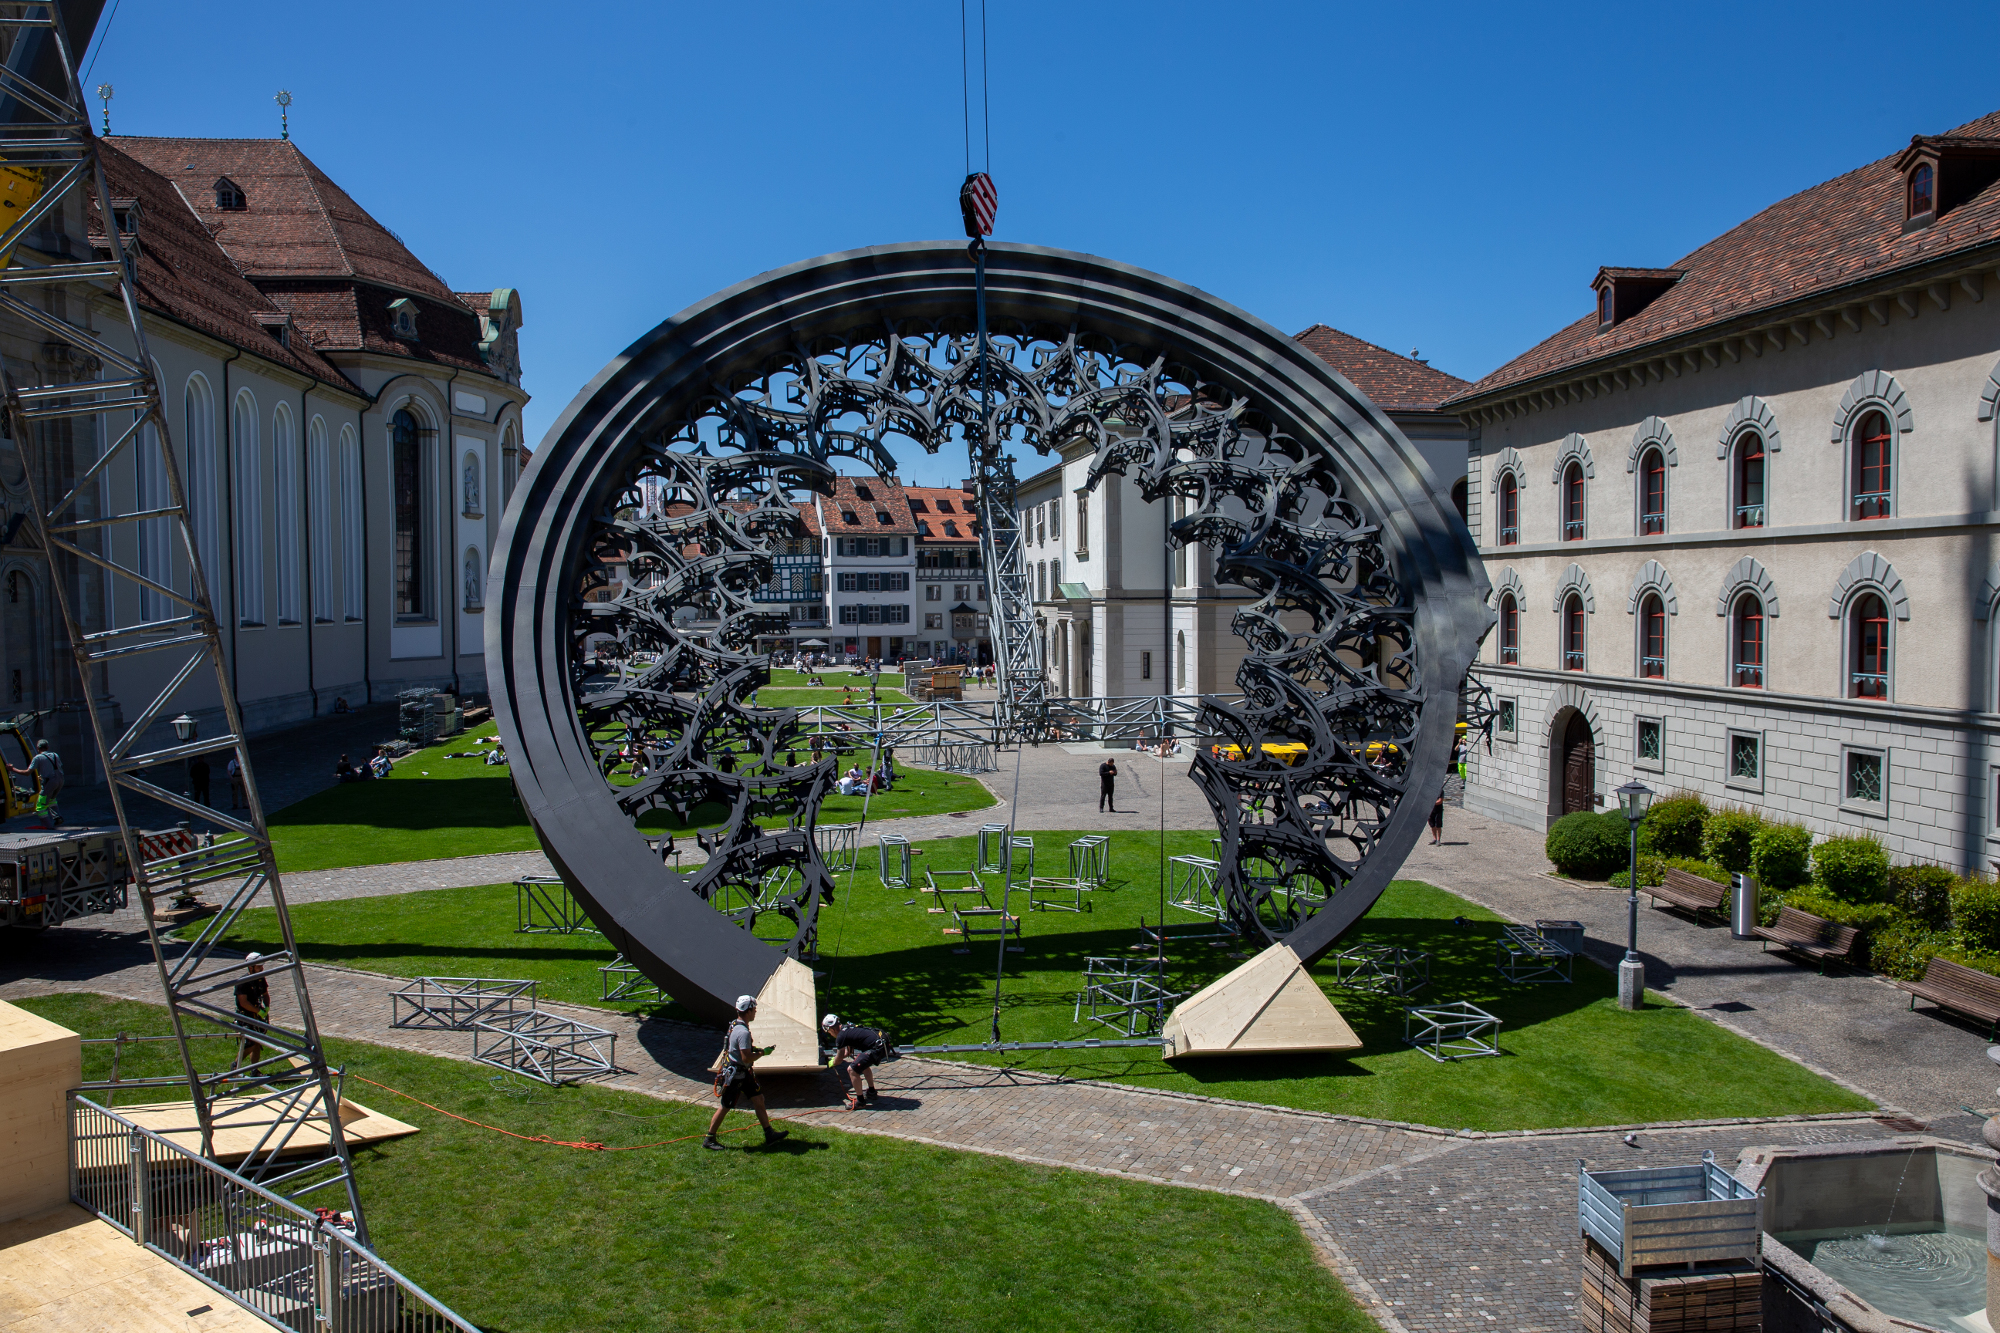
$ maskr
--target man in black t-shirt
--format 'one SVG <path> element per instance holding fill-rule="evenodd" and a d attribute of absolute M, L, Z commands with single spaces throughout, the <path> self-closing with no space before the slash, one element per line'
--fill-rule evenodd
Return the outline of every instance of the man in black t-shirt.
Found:
<path fill-rule="evenodd" d="M 260 1023 L 268 1020 L 269 1006 L 269 983 L 262 975 L 261 954 L 252 951 L 246 958 L 250 973 L 234 986 L 236 1012 L 240 1015 Z M 245 1034 L 239 1045 L 238 1067 L 245 1067 L 255 1063 L 263 1057 L 265 1047 L 250 1036 Z"/>
<path fill-rule="evenodd" d="M 1116 813 L 1114 787 L 1117 771 L 1114 759 L 1106 759 L 1100 766 L 1098 772 L 1100 779 L 1100 813 L 1108 808 L 1111 813 Z"/>
<path fill-rule="evenodd" d="M 887 1057 L 887 1040 L 879 1030 L 859 1025 L 842 1026 L 837 1015 L 827 1013 L 821 1026 L 833 1043 L 834 1055 L 829 1065 L 836 1067 L 844 1061 L 854 1091 L 845 1104 L 849 1111 L 865 1104 L 872 1105 L 878 1096 L 871 1069 Z"/>

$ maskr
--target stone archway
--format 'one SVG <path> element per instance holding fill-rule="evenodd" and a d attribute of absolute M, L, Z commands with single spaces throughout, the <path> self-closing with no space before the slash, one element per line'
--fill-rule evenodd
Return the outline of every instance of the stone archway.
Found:
<path fill-rule="evenodd" d="M 1549 817 L 1551 821 L 1564 815 L 1596 809 L 1596 742 L 1589 716 L 1576 708 L 1567 706 L 1558 710 L 1551 722 L 1548 743 L 1549 779 Z"/>

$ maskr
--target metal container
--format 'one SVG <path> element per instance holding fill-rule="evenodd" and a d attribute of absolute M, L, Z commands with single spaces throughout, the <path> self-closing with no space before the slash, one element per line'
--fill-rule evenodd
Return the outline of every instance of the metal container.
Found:
<path fill-rule="evenodd" d="M 1760 1194 L 1715 1164 L 1712 1152 L 1704 1152 L 1700 1164 L 1646 1169 L 1591 1172 L 1578 1162 L 1580 1228 L 1619 1262 L 1621 1276 L 1630 1278 L 1638 1267 L 1662 1264 L 1712 1263 L 1755 1259 L 1760 1250 Z"/>
<path fill-rule="evenodd" d="M 1571 920 L 1551 920 L 1537 919 L 1534 923 L 1535 931 L 1544 938 L 1560 946 L 1575 956 L 1582 952 L 1585 930 L 1583 923 Z"/>
<path fill-rule="evenodd" d="M 1731 908 L 1731 937 L 1738 940 L 1749 940 L 1755 938 L 1754 929 L 1759 923 L 1760 889 L 1754 877 L 1746 873 L 1738 873 L 1733 876 Z"/>

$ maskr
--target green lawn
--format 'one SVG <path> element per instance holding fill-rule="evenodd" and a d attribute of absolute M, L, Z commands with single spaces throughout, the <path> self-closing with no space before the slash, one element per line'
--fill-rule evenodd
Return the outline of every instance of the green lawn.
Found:
<path fill-rule="evenodd" d="M 838 688 L 782 688 L 766 687 L 755 694 L 753 701 L 757 706 L 766 708 L 863 707 L 871 704 L 867 688 L 863 686 L 854 690 L 849 704 L 849 692 Z M 885 705 L 909 705 L 915 702 L 899 690 L 885 687 L 878 690 L 875 702 Z"/>
<path fill-rule="evenodd" d="M 515 795 L 507 766 L 488 766 L 476 758 L 450 759 L 445 754 L 491 748 L 474 744 L 478 737 L 495 734 L 489 723 L 396 763 L 388 780 L 337 785 L 276 812 L 268 822 L 281 871 L 301 871 L 473 855 L 534 850 L 540 846 Z M 870 820 L 981 809 L 996 803 L 992 794 L 974 778 L 901 767 L 895 791 L 871 797 Z M 698 809 L 690 826 L 657 812 L 642 823 L 649 830 L 713 825 L 726 816 L 726 808 L 717 806 Z M 835 795 L 822 805 L 822 822 L 854 822 L 860 820 L 862 801 Z M 859 747 L 839 752 L 865 767 L 873 751 Z M 765 820 L 766 826 L 783 827 L 783 818 Z M 802 762 L 808 754 L 803 744 L 795 750 Z"/>
<path fill-rule="evenodd" d="M 1458 1128 L 1506 1129 L 1865 1109 L 1864 1099 L 1657 996 L 1636 1014 L 1618 1010 L 1612 974 L 1579 960 L 1573 985 L 1514 985 L 1496 976 L 1494 915 L 1427 884 L 1397 882 L 1350 938 L 1431 952 L 1433 983 L 1416 998 L 1422 1004 L 1468 999 L 1502 1018 L 1503 1056 L 1440 1064 L 1404 1045 L 1402 1002 L 1333 985 L 1330 962 L 1317 967 L 1322 984 L 1365 1044 L 1356 1056 L 1188 1059 L 1175 1068 L 1142 1051 L 1054 1052 L 976 1058 L 1146 1086 Z M 990 940 L 961 955 L 922 896 L 882 889 L 870 854 L 821 917 L 820 1007 L 886 1025 L 899 1041 L 932 1044 L 985 1041 L 992 1021 L 995 952 Z M 309 956 L 398 975 L 455 974 L 537 978 L 555 998 L 589 999 L 600 993 L 596 970 L 612 953 L 595 936 L 514 936 L 512 888 L 501 886 L 302 906 L 294 911 L 295 928 Z M 1158 921 L 1161 848 L 1157 834 L 1114 833 L 1113 890 L 1094 895 L 1091 913 L 1033 912 L 1025 916 L 1025 953 L 1007 955 L 1000 997 L 1001 1034 L 1012 1041 L 1113 1035 L 1073 1022 L 1074 997 L 1085 956 L 1129 954 L 1140 918 Z M 1175 946 L 1169 964 L 1178 989 L 1189 992 L 1233 967 L 1238 960 L 1206 943 Z M 973 838 L 925 843 L 916 871 L 969 867 Z M 1037 860 L 1044 873 L 1064 870 L 1070 833 L 1037 833 Z M 236 938 L 245 947 L 271 944 L 270 917 L 248 914 Z M 1208 853 L 1208 834 L 1168 834 L 1167 853 Z"/>
<path fill-rule="evenodd" d="M 362 1084 L 349 1084 L 354 1096 L 422 1128 L 419 1134 L 359 1151 L 355 1169 L 376 1245 L 387 1261 L 489 1333 L 643 1333 L 735 1327 L 1024 1333 L 1082 1328 L 1120 1333 L 1292 1328 L 1361 1333 L 1377 1327 L 1315 1259 L 1294 1221 L 1279 1208 L 1256 1200 L 1040 1167 L 881 1137 L 843 1134 L 808 1116 L 790 1122 L 792 1140 L 766 1151 L 754 1131 L 725 1139 L 735 1151 L 708 1154 L 697 1145 L 708 1111 L 595 1087 L 539 1088 L 474 1065 L 336 1040 L 328 1054 L 349 1072 L 515 1133 L 624 1145 L 683 1140 L 628 1152 L 588 1152 L 510 1140 Z M 23 1000 L 23 1006 L 90 1036 L 166 1032 L 164 1011 L 148 1005 L 76 995 Z M 104 1077 L 109 1059 L 89 1047 L 85 1078 Z"/>
<path fill-rule="evenodd" d="M 863 689 L 871 678 L 865 674 L 857 675 L 846 671 L 829 668 L 812 674 L 817 675 L 832 689 L 852 683 Z M 770 672 L 769 685 L 777 687 L 802 687 L 808 684 L 809 674 L 789 669 L 775 669 Z M 879 676 L 879 684 L 882 689 L 903 688 L 906 682 L 904 673 L 885 671 Z"/>

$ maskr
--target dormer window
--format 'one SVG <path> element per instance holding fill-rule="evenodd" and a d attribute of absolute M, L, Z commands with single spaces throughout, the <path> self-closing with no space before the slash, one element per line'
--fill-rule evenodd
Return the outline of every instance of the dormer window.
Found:
<path fill-rule="evenodd" d="M 947 522 L 944 525 L 945 535 L 949 537 L 956 537 L 960 536 L 956 522 Z"/>
<path fill-rule="evenodd" d="M 950 513 L 954 512 L 951 501 L 947 499 L 941 498 L 937 502 L 939 511 L 945 513 Z"/>
<path fill-rule="evenodd" d="M 1908 193 L 1907 216 L 1912 220 L 1935 212 L 1935 175 L 1930 163 L 1921 163 L 1908 174 Z"/>
<path fill-rule="evenodd" d="M 392 317 L 393 335 L 399 339 L 413 340 L 418 337 L 416 318 L 416 304 L 412 299 L 405 297 L 390 303 L 388 308 Z"/>
<path fill-rule="evenodd" d="M 842 510 L 842 516 L 843 522 L 848 525 L 859 525 L 860 521 L 857 515 L 852 510 Z"/>
<path fill-rule="evenodd" d="M 291 322 L 291 315 L 280 312 L 259 312 L 255 316 L 259 324 L 284 347 L 290 348 Z"/>
<path fill-rule="evenodd" d="M 1598 290 L 1598 317 L 1601 325 L 1610 325 L 1613 321 L 1613 293 L 1611 285 L 1607 283 Z"/>
<path fill-rule="evenodd" d="M 139 201 L 134 198 L 114 198 L 112 202 L 114 219 L 120 238 L 128 243 L 139 233 L 142 208 Z"/>
<path fill-rule="evenodd" d="M 874 498 L 869 488 L 864 484 L 857 483 L 854 488 L 856 496 L 861 500 L 872 502 Z"/>
<path fill-rule="evenodd" d="M 928 512 L 926 503 L 923 499 L 915 497 L 910 497 L 909 504 L 913 514 L 920 514 Z"/>
<path fill-rule="evenodd" d="M 887 511 L 876 511 L 875 516 L 879 524 L 886 526 L 893 524 L 893 518 Z"/>
<path fill-rule="evenodd" d="M 1596 292 L 1600 330 L 1608 329 L 1639 314 L 1675 284 L 1687 271 L 1678 269 L 1606 268 L 1600 269 L 1592 284 Z"/>
<path fill-rule="evenodd" d="M 221 177 L 214 184 L 215 207 L 221 211 L 243 211 L 247 209 L 247 199 L 241 188 L 227 177 Z"/>

